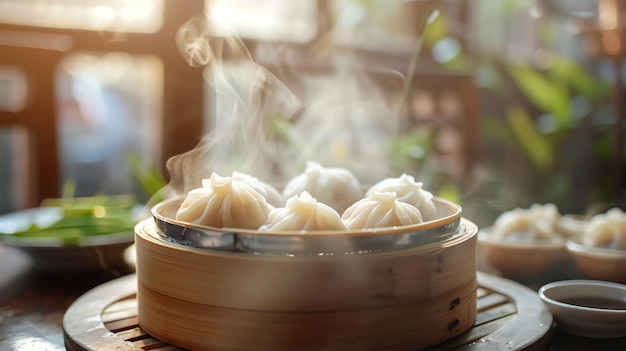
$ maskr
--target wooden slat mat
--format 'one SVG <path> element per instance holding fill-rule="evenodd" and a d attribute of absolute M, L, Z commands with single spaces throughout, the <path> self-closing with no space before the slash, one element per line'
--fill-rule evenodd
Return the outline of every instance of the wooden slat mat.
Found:
<path fill-rule="evenodd" d="M 477 321 L 472 328 L 463 334 L 442 344 L 426 349 L 430 351 L 467 350 L 539 350 L 547 349 L 552 328 L 552 316 L 545 308 L 535 292 L 517 283 L 478 271 Z M 136 293 L 136 277 L 134 274 L 111 281 L 93 289 L 74 302 L 66 312 L 64 318 L 64 331 L 66 348 L 71 351 L 105 351 L 109 350 L 126 351 L 166 351 L 183 350 L 153 338 L 142 330 L 138 323 Z"/>

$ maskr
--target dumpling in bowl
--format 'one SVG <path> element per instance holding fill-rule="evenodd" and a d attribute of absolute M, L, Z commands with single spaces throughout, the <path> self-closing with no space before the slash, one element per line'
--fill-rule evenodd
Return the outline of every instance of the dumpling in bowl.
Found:
<path fill-rule="evenodd" d="M 604 213 L 595 215 L 589 223 L 583 235 L 583 244 L 589 246 L 621 250 L 626 250 L 626 213 L 619 208 L 613 208 Z"/>
<path fill-rule="evenodd" d="M 433 194 L 423 189 L 423 182 L 416 182 L 413 176 L 405 174 L 403 174 L 397 178 L 387 178 L 375 184 L 368 190 L 368 194 L 374 192 L 395 192 L 398 200 L 413 205 L 419 209 L 423 217 L 423 221 L 429 221 L 437 218 L 437 210 L 433 198 Z"/>
<path fill-rule="evenodd" d="M 419 209 L 412 205 L 398 200 L 395 193 L 391 192 L 371 192 L 369 196 L 355 203 L 351 206 L 343 213 L 342 217 L 347 229 L 355 229 L 378 228 L 400 226 L 416 224 L 423 222 L 423 218 Z"/>
<path fill-rule="evenodd" d="M 561 216 L 555 204 L 533 204 L 530 208 L 526 209 L 518 208 L 502 213 L 496 220 L 492 228 L 492 234 L 496 236 L 505 237 L 513 237 L 519 239 L 550 239 L 558 236 L 557 224 Z"/>
<path fill-rule="evenodd" d="M 363 191 L 360 183 L 356 176 L 347 169 L 330 167 L 323 167 L 317 163 L 310 161 L 307 164 L 306 170 L 288 181 L 282 193 L 284 199 L 288 199 L 305 191 L 315 198 L 319 201 L 331 207 L 341 214 L 348 207 L 363 197 Z"/>
<path fill-rule="evenodd" d="M 327 205 L 319 202 L 306 191 L 301 194 L 288 199 L 285 208 L 277 208 L 271 211 L 268 216 L 268 224 L 260 228 L 265 231 L 274 231 L 327 230 L 345 230 L 345 226 L 338 213 L 334 209 Z"/>
<path fill-rule="evenodd" d="M 230 177 L 221 177 L 214 172 L 209 179 L 203 179 L 201 188 L 191 190 L 183 201 L 176 214 L 176 219 L 181 221 L 220 228 L 224 227 L 246 229 L 256 229 L 266 222 L 268 214 L 274 207 L 268 203 L 264 197 L 249 185 L 240 181 L 235 181 Z"/>

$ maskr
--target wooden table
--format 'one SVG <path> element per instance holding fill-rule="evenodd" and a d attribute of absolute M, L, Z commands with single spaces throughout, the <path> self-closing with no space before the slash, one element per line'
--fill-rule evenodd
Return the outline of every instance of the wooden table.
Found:
<path fill-rule="evenodd" d="M 0 351 L 46 350 L 50 351 L 65 350 L 63 335 L 62 321 L 66 310 L 75 300 L 91 289 L 103 283 L 130 274 L 133 270 L 113 270 L 94 273 L 85 273 L 57 274 L 38 272 L 32 269 L 29 259 L 20 252 L 11 248 L 0 246 Z M 588 350 L 599 351 L 626 350 L 626 338 L 605 340 L 580 338 L 560 332 L 557 327 L 553 333 L 549 350 Z"/>
<path fill-rule="evenodd" d="M 62 327 L 62 320 L 66 309 L 80 296 L 92 288 L 104 282 L 129 274 L 132 270 L 114 270 L 91 273 L 72 273 L 60 274 L 39 272 L 32 269 L 29 258 L 15 249 L 0 245 L 0 351 L 41 351 L 45 350 L 50 351 L 65 350 Z"/>

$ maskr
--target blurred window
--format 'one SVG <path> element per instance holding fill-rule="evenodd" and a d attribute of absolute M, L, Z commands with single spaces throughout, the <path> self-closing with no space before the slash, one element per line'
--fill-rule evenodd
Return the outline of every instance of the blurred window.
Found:
<path fill-rule="evenodd" d="M 165 27 L 166 22 L 182 23 L 193 13 L 201 12 L 203 0 L 189 1 L 182 10 L 165 12 L 165 8 L 177 6 L 162 0 L 0 0 L 0 118 L 0 213 L 36 206 L 43 198 L 60 195 L 61 185 L 70 180 L 77 184 L 75 196 L 89 196 L 97 193 L 106 194 L 133 193 L 145 200 L 145 194 L 131 168 L 129 158 L 133 157 L 133 166 L 153 169 L 162 164 L 164 123 L 163 119 L 164 57 L 169 57 L 176 45 L 161 45 L 161 33 L 173 36 L 173 26 Z M 181 57 L 181 64 L 169 62 L 170 71 L 178 71 L 180 66 L 187 66 Z M 126 34 L 122 36 L 105 36 L 104 32 Z"/>
<path fill-rule="evenodd" d="M 59 121 L 58 127 L 61 162 L 61 179 L 74 181 L 77 186 L 77 196 L 88 196 L 98 192 L 109 194 L 132 193 L 142 195 L 128 166 L 130 157 L 136 157 L 151 166 L 160 163 L 160 140 L 162 121 L 162 97 L 163 75 L 162 61 L 153 56 L 142 56 L 119 53 L 110 53 L 99 55 L 84 53 L 76 53 L 66 58 L 58 68 L 56 90 Z"/>
<path fill-rule="evenodd" d="M 15 112 L 21 111 L 25 107 L 27 96 L 27 85 L 25 73 L 19 67 L 3 65 L 5 66 L 0 65 L 0 111 Z"/>
<path fill-rule="evenodd" d="M 352 47 L 377 48 L 385 48 L 401 46 L 406 40 L 408 27 L 406 22 L 399 20 L 403 18 L 402 12 L 404 8 L 402 6 L 405 0 L 370 0 L 366 1 L 354 0 L 333 0 L 331 4 L 330 12 L 334 22 L 333 35 L 335 42 L 341 45 Z"/>
<path fill-rule="evenodd" d="M 25 129 L 18 127 L 0 128 L 0 214 L 17 210 L 26 207 L 27 191 L 27 183 L 22 180 L 27 177 L 28 171 L 28 149 L 27 134 Z"/>
<path fill-rule="evenodd" d="M 54 28 L 74 29 L 136 33 L 154 33 L 161 28 L 163 20 L 163 0 L 94 0 L 90 1 L 78 0 L 1 0 L 0 5 L 0 22 L 10 24 Z"/>
<path fill-rule="evenodd" d="M 317 33 L 317 21 L 318 17 L 317 0 L 300 0 L 296 1 L 284 0 L 259 1 L 255 0 L 206 0 L 207 13 L 214 32 L 225 34 L 235 33 L 239 38 L 283 42 L 309 42 Z"/>

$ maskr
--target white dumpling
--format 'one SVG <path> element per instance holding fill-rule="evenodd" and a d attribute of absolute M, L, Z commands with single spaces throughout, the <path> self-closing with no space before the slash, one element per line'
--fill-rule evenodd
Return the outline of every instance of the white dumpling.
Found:
<path fill-rule="evenodd" d="M 378 228 L 400 226 L 416 224 L 423 222 L 423 218 L 419 209 L 412 205 L 398 200 L 395 193 L 391 192 L 371 192 L 368 197 L 358 201 L 352 205 L 343 213 L 342 217 L 347 229 L 355 229 Z"/>
<path fill-rule="evenodd" d="M 306 191 L 301 194 L 288 199 L 285 208 L 277 208 L 271 211 L 268 216 L 268 223 L 262 229 L 268 231 L 282 231 L 319 230 L 346 230 L 345 226 L 341 219 L 340 215 L 334 209 L 327 205 L 319 202 Z"/>
<path fill-rule="evenodd" d="M 505 212 L 504 212 L 498 216 L 492 227 L 492 234 L 499 236 L 507 236 L 519 233 L 527 234 L 529 231 L 531 221 L 526 210 L 520 208 L 516 208 Z"/>
<path fill-rule="evenodd" d="M 492 234 L 504 237 L 512 236 L 531 239 L 549 239 L 558 236 L 557 224 L 561 217 L 555 204 L 533 204 L 530 208 L 526 209 L 518 208 L 502 213 L 496 220 L 492 228 Z"/>
<path fill-rule="evenodd" d="M 424 222 L 437 219 L 437 210 L 434 202 L 432 193 L 423 189 L 423 182 L 416 182 L 413 176 L 405 174 L 403 174 L 397 178 L 387 178 L 375 184 L 368 190 L 368 194 L 375 191 L 378 192 L 395 192 L 398 200 L 413 205 L 419 209 L 423 217 Z"/>
<path fill-rule="evenodd" d="M 265 197 L 266 201 L 270 204 L 275 207 L 281 207 L 285 204 L 281 193 L 272 186 L 262 181 L 257 178 L 247 174 L 234 171 L 232 175 L 233 180 L 241 181 L 251 186 L 255 190 Z"/>
<path fill-rule="evenodd" d="M 202 180 L 202 187 L 191 190 L 187 195 L 176 214 L 176 219 L 182 221 L 209 226 L 248 229 L 256 229 L 267 221 L 268 214 L 274 207 L 268 203 L 264 197 L 249 185 L 243 182 L 235 181 L 230 177 L 222 177 L 213 172 L 210 178 Z"/>
<path fill-rule="evenodd" d="M 598 247 L 621 250 L 626 250 L 626 214 L 620 208 L 612 208 L 605 213 L 596 215 L 592 218 L 583 235 L 583 244 L 591 246 Z"/>
<path fill-rule="evenodd" d="M 333 208 L 340 214 L 353 203 L 363 198 L 363 190 L 359 181 L 353 173 L 346 169 L 330 167 L 326 168 L 315 162 L 309 161 L 305 171 L 301 174 L 296 176 L 288 181 L 282 193 L 284 199 L 288 199 L 305 191 L 315 198 L 319 201 Z"/>

